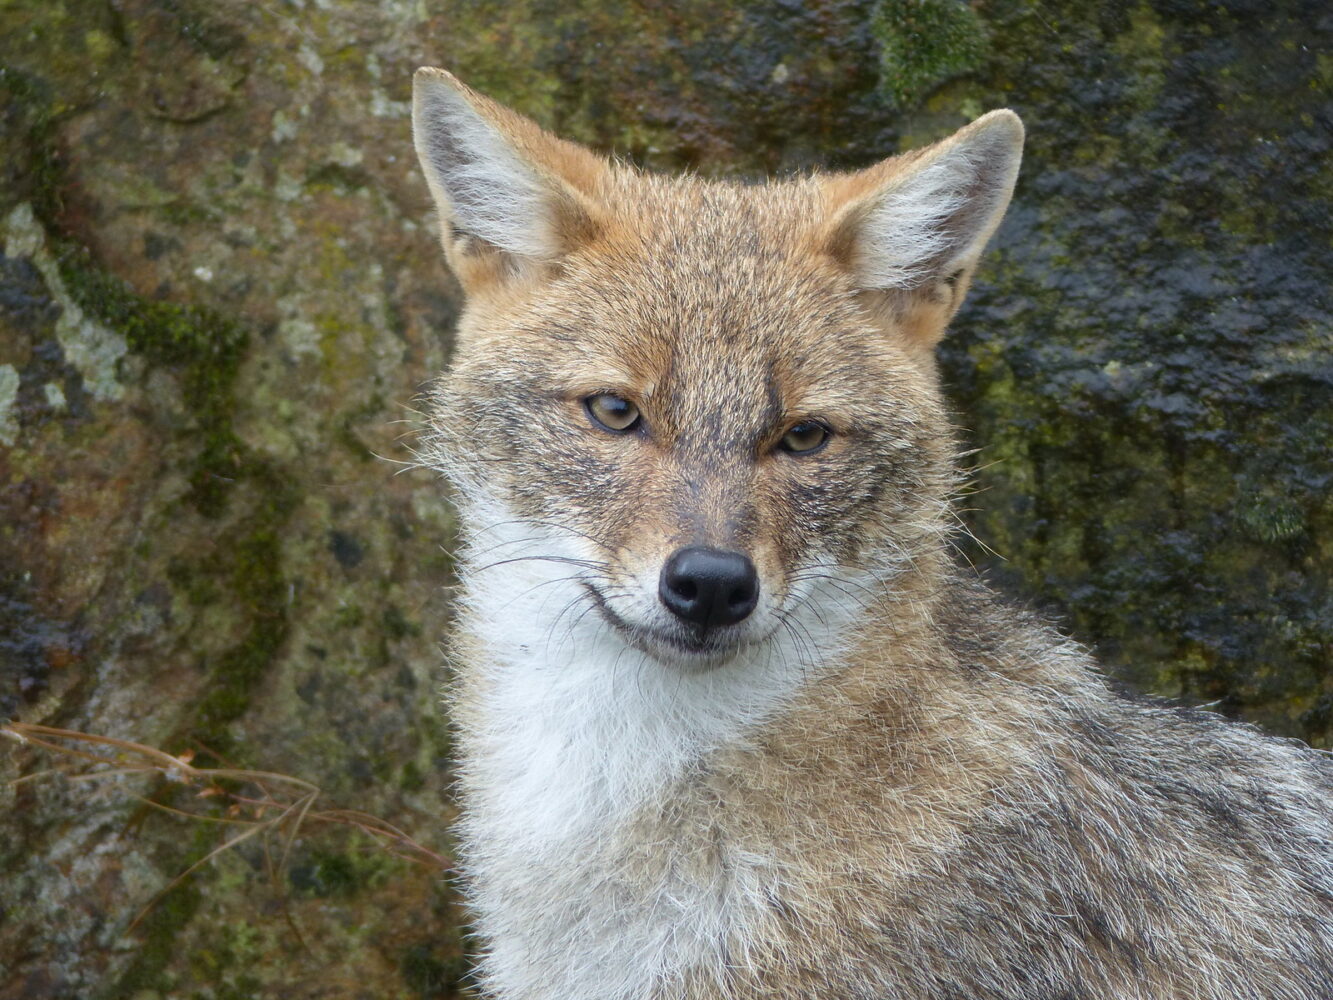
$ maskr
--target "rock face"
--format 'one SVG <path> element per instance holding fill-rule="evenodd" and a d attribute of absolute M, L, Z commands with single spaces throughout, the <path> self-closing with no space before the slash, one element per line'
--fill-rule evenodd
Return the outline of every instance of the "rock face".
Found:
<path fill-rule="evenodd" d="M 0 17 L 0 715 L 181 749 L 204 746 L 240 765 L 294 774 L 319 784 L 331 804 L 373 812 L 429 844 L 446 847 L 448 731 L 438 707 L 452 520 L 436 480 L 409 469 L 413 395 L 445 362 L 457 295 L 439 260 L 407 129 L 411 69 L 439 64 L 563 134 L 656 168 L 744 174 L 861 164 L 944 134 L 991 106 L 1013 106 L 1029 124 L 1029 152 L 1015 205 L 943 356 L 977 469 L 966 554 L 1003 588 L 1047 607 L 1136 687 L 1201 702 L 1326 747 L 1333 741 L 1333 329 L 1330 325 L 1332 19 L 1318 3 L 1031 3 L 940 0 L 666 5 L 496 3 L 256 4 L 192 0 L 16 0 Z M 172 801 L 162 787 L 34 780 L 5 788 L 0 858 L 0 997 L 455 996 L 465 967 L 456 905 L 443 876 L 411 867 L 354 835 L 302 832 L 275 881 L 256 842 L 214 859 L 131 924 L 154 894 L 219 843 L 214 827 L 145 808 L 134 794 Z M 6 780 L 50 766 L 50 757 L 16 747 L 0 772 Z"/>

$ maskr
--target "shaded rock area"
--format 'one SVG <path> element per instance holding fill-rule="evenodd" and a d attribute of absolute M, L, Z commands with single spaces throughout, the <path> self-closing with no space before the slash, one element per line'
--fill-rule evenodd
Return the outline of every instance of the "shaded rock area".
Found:
<path fill-rule="evenodd" d="M 848 168 L 943 135 L 992 106 L 1013 106 L 1029 124 L 1029 152 L 1014 208 L 944 351 L 944 367 L 977 468 L 966 554 L 1003 589 L 1049 610 L 1139 689 L 1202 703 L 1327 747 L 1333 740 L 1333 339 L 1328 258 L 1333 247 L 1333 18 L 1320 3 L 1119 3 L 814 0 L 805 3 L 387 2 L 372 4 L 174 0 L 16 0 L 0 9 L 0 716 L 132 739 L 176 752 L 204 746 L 240 766 L 284 772 L 319 784 L 332 804 L 368 811 L 447 851 L 449 733 L 437 705 L 449 608 L 451 515 L 432 476 L 408 469 L 413 396 L 446 359 L 458 295 L 440 263 L 407 128 L 411 70 L 437 64 L 562 133 L 652 168 L 750 175 L 827 165 Z M 216 828 L 146 808 L 133 794 L 172 802 L 169 788 L 32 780 L 0 791 L 0 997 L 452 997 L 465 987 L 461 916 L 445 876 L 412 867 L 352 834 L 303 833 L 276 881 L 258 845 L 245 844 L 210 862 L 134 920 L 158 892 L 219 842 Z M 6 781 L 51 766 L 48 757 L 15 747 L 0 770 Z"/>

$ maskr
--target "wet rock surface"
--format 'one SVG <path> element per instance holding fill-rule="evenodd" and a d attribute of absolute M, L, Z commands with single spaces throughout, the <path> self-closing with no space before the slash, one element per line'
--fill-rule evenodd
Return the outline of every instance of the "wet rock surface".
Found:
<path fill-rule="evenodd" d="M 1328 747 L 1333 740 L 1333 333 L 1330 324 L 1332 20 L 1317 3 L 963 4 L 950 1 L 645 6 L 593 3 L 265 5 L 187 0 L 19 0 L 0 13 L 0 715 L 183 749 L 205 746 L 239 765 L 306 777 L 338 805 L 365 810 L 446 849 L 448 732 L 437 705 L 449 604 L 451 515 L 432 476 L 399 471 L 415 393 L 444 364 L 458 297 L 439 260 L 406 123 L 412 68 L 439 64 L 564 134 L 655 168 L 747 175 L 863 163 L 945 134 L 991 106 L 1014 106 L 1029 124 L 1029 151 L 1015 205 L 944 350 L 944 368 L 977 469 L 968 525 L 994 552 L 964 540 L 965 553 L 1004 590 L 1049 609 L 1137 689 L 1193 700 Z M 0 997 L 456 996 L 464 968 L 459 912 L 446 882 L 345 833 L 302 834 L 276 882 L 257 844 L 240 845 L 191 876 L 132 923 L 159 890 L 218 844 L 216 829 L 150 809 L 131 796 L 171 794 L 142 780 L 104 787 L 34 780 L 0 791 Z M 50 766 L 49 757 L 14 748 L 0 772 L 6 780 Z"/>

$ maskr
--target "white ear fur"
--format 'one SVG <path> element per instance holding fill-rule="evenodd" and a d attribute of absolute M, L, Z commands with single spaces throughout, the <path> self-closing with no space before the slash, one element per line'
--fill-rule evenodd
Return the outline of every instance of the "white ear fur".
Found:
<path fill-rule="evenodd" d="M 1002 218 L 1011 196 L 1021 160 L 1023 126 L 1013 111 L 997 109 L 924 152 L 862 206 L 855 235 L 852 267 L 864 289 L 912 289 L 947 279 L 974 264 Z"/>
<path fill-rule="evenodd" d="M 556 231 L 552 188 L 524 158 L 495 122 L 481 114 L 465 94 L 465 89 L 451 74 L 439 69 L 420 69 L 413 78 L 413 133 L 415 147 L 443 224 L 513 254 L 538 259 L 555 259 L 560 249 Z"/>

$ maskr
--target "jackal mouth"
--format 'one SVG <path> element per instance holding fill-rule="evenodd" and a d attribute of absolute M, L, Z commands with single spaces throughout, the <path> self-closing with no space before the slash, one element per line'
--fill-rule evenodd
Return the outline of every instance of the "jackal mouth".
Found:
<path fill-rule="evenodd" d="M 582 585 L 600 616 L 632 647 L 662 662 L 692 670 L 708 670 L 721 665 L 734 657 L 752 641 L 737 634 L 735 628 L 713 629 L 688 629 L 683 627 L 671 630 L 638 625 L 627 620 L 615 611 L 596 587 L 585 581 Z"/>

